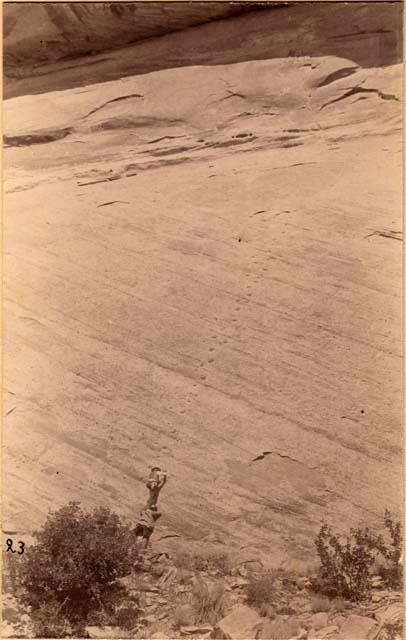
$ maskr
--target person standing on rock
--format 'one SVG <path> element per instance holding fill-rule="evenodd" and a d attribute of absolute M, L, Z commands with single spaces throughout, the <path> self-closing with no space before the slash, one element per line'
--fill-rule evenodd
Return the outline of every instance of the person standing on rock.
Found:
<path fill-rule="evenodd" d="M 151 469 L 146 485 L 149 490 L 149 497 L 147 503 L 147 509 L 157 505 L 159 494 L 161 490 L 165 484 L 167 479 L 167 474 L 158 467 L 154 465 Z"/>
<path fill-rule="evenodd" d="M 137 547 L 145 549 L 148 547 L 150 538 L 154 530 L 156 521 L 161 517 L 162 513 L 159 512 L 156 505 L 149 507 L 148 506 L 141 510 L 139 518 L 135 528 L 136 543 Z"/>

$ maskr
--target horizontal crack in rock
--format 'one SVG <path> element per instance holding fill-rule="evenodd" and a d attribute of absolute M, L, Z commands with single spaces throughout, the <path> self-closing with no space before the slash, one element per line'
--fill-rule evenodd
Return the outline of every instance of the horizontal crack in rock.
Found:
<path fill-rule="evenodd" d="M 278 452 L 274 451 L 265 451 L 261 454 L 260 454 L 253 459 L 252 462 L 256 462 L 257 461 L 262 460 L 267 456 L 272 454 L 278 456 L 278 457 L 288 459 L 299 464 L 303 465 L 307 467 L 308 466 L 303 462 L 298 460 L 288 455 L 282 454 Z M 309 467 L 307 468 L 313 469 L 317 467 L 315 467 Z"/>
<path fill-rule="evenodd" d="M 376 235 L 387 238 L 396 240 L 403 241 L 402 232 L 396 231 L 386 231 L 384 230 L 380 231 L 376 230 L 364 237 L 366 237 L 367 238 Z"/>
<path fill-rule="evenodd" d="M 65 128 L 48 131 L 46 132 L 30 133 L 12 136 L 3 135 L 3 139 L 6 146 L 30 146 L 36 144 L 44 144 L 56 141 L 64 138 L 71 134 L 72 130 L 69 126 L 69 128 Z"/>
<path fill-rule="evenodd" d="M 357 86 L 347 91 L 342 95 L 334 99 L 329 101 L 320 107 L 320 111 L 329 105 L 343 100 L 351 96 L 356 95 L 360 93 L 372 93 L 376 94 L 383 100 L 391 100 L 399 102 L 401 100 L 393 94 L 388 94 L 376 89 L 368 88 Z"/>
<path fill-rule="evenodd" d="M 105 107 L 109 104 L 120 101 L 136 97 L 140 98 L 144 98 L 144 96 L 143 95 L 134 93 L 135 94 L 131 94 L 124 96 L 122 96 L 109 100 L 101 105 L 93 109 L 85 115 L 80 118 L 80 120 L 83 120 L 87 118 Z"/>
<path fill-rule="evenodd" d="M 345 77 L 347 77 L 355 73 L 359 68 L 358 66 L 353 66 L 349 67 L 345 67 L 341 68 L 330 74 L 314 86 L 318 88 L 325 86 Z"/>

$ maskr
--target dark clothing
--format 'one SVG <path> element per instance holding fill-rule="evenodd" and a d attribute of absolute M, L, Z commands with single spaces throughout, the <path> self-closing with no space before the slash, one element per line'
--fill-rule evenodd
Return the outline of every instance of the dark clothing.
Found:
<path fill-rule="evenodd" d="M 149 489 L 149 497 L 147 503 L 147 507 L 149 508 L 152 506 L 156 506 L 158 499 L 160 491 L 160 488 L 156 487 L 148 487 Z"/>
<path fill-rule="evenodd" d="M 142 538 L 144 548 L 148 548 L 150 538 L 153 532 L 153 527 L 149 527 L 138 523 L 136 526 L 134 531 L 137 539 Z"/>
<path fill-rule="evenodd" d="M 153 531 L 153 529 L 144 525 L 140 524 L 137 524 L 134 531 L 136 536 L 139 537 L 149 538 Z"/>
<path fill-rule="evenodd" d="M 161 513 L 153 510 L 147 507 L 140 512 L 140 516 L 138 520 L 138 524 L 145 526 L 152 529 L 154 528 L 156 520 L 161 517 Z"/>
<path fill-rule="evenodd" d="M 139 519 L 134 530 L 136 537 L 142 537 L 145 543 L 145 547 L 147 547 L 151 536 L 154 530 L 155 523 L 158 518 L 162 515 L 160 512 L 153 510 L 147 507 L 141 511 Z"/>

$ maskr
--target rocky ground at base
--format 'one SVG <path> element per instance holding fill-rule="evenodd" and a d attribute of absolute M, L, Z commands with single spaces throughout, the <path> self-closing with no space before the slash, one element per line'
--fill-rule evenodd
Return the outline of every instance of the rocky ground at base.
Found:
<path fill-rule="evenodd" d="M 265 571 L 259 561 L 242 562 L 233 567 L 225 565 L 225 556 L 215 555 L 205 560 L 150 551 L 120 583 L 127 588 L 127 597 L 116 611 L 113 624 L 86 626 L 85 638 L 129 638 L 162 640 L 180 638 L 226 640 L 337 640 L 402 640 L 403 600 L 401 592 L 384 589 L 378 576 L 372 580 L 373 590 L 362 602 L 354 603 L 338 598 L 332 599 L 312 593 L 309 577 L 284 570 Z M 28 611 L 24 609 L 13 595 L 6 593 L 3 597 L 2 637 L 28 638 L 35 636 Z M 256 603 L 249 584 L 269 576 L 269 598 L 259 595 Z"/>

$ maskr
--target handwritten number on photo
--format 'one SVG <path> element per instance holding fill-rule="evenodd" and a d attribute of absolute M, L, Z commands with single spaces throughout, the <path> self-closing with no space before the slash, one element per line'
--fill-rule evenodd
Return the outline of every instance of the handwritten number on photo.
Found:
<path fill-rule="evenodd" d="M 21 556 L 24 552 L 25 547 L 25 543 L 21 541 L 16 542 L 19 546 L 19 550 L 17 552 L 13 547 L 13 540 L 9 537 L 6 541 L 7 548 L 6 550 L 7 552 L 11 551 L 12 554 L 17 553 Z"/>

